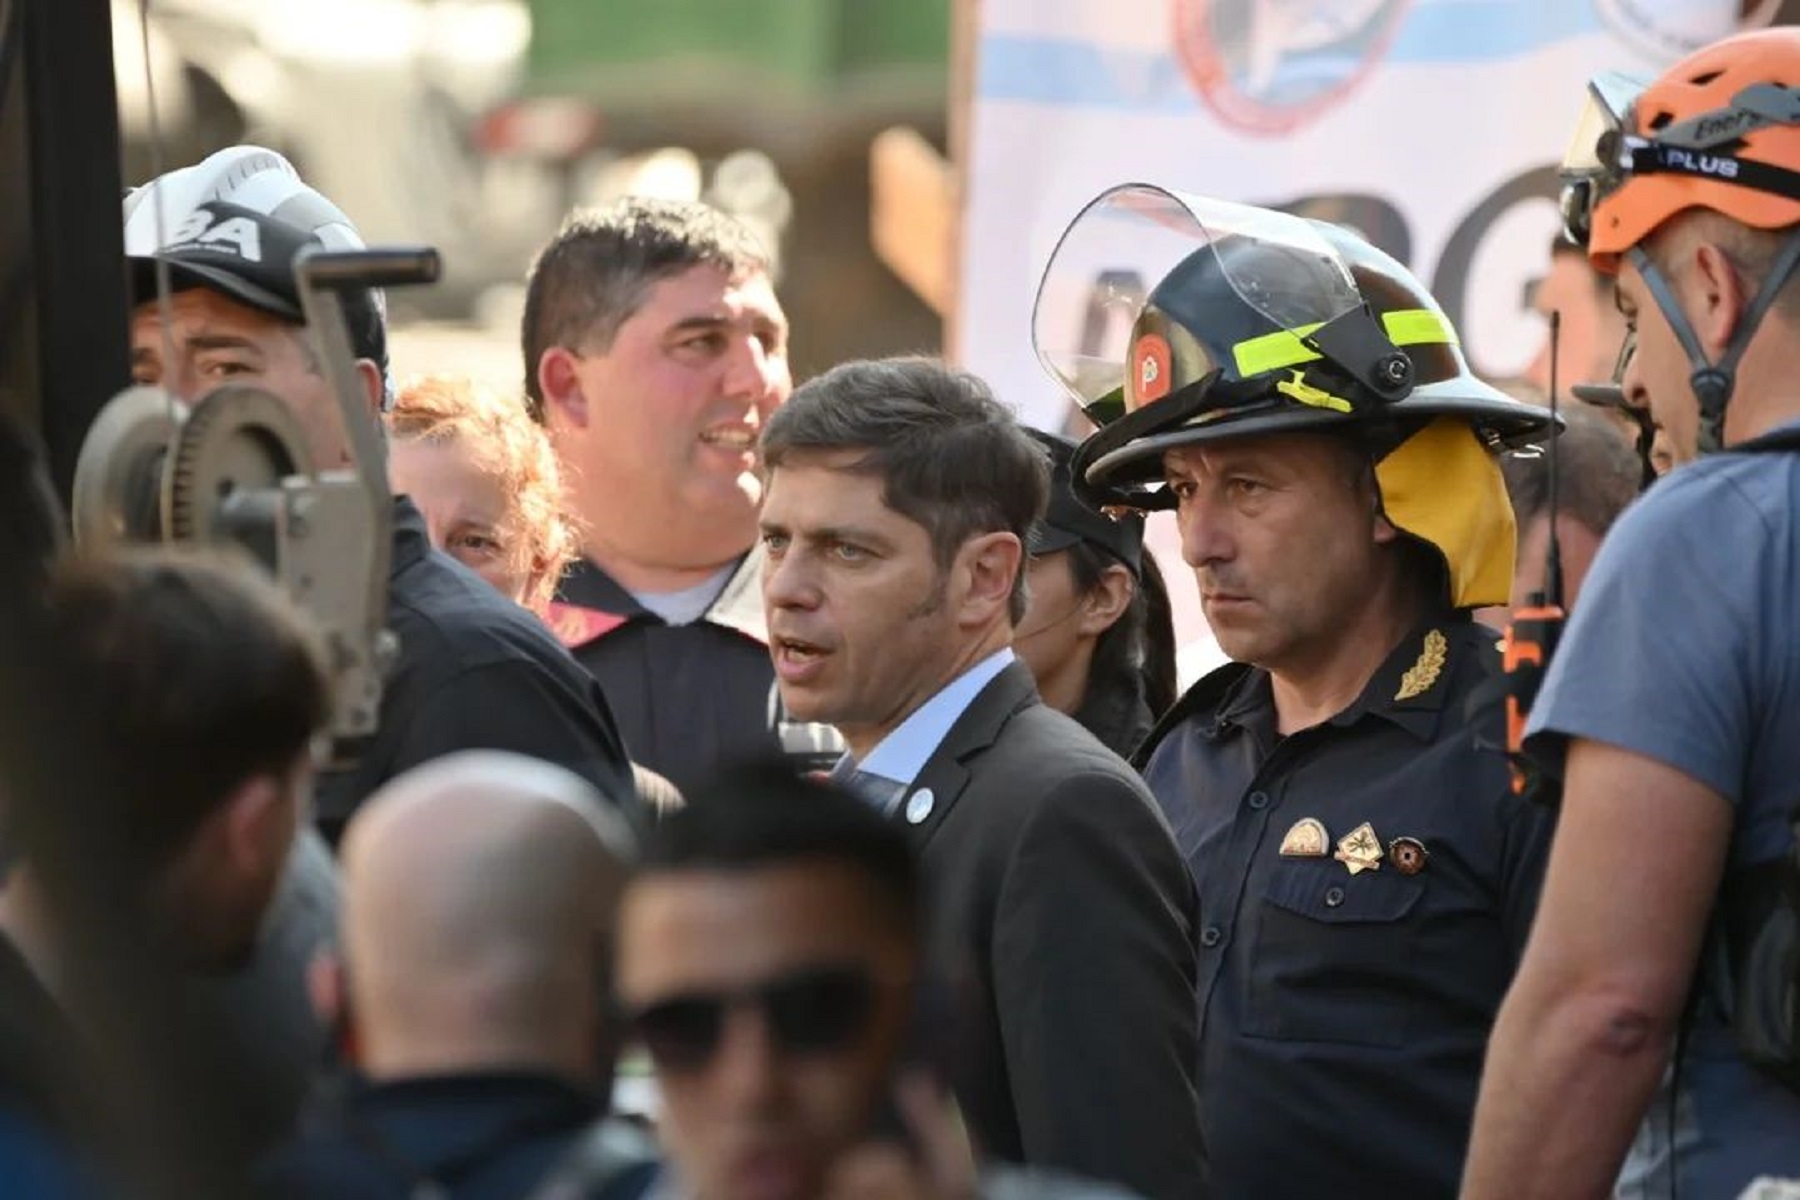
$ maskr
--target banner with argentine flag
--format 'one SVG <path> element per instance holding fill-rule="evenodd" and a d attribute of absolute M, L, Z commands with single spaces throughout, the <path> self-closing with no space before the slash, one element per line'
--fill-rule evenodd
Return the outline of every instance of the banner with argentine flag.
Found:
<path fill-rule="evenodd" d="M 1496 382 L 1517 376 L 1539 350 L 1547 331 L 1529 303 L 1558 225 L 1556 174 L 1592 74 L 1617 69 L 1648 77 L 1691 50 L 1741 28 L 1770 23 L 1783 7 L 1774 0 L 969 0 L 977 6 L 974 63 L 965 147 L 960 283 L 951 341 L 960 362 L 983 376 L 1034 425 L 1075 430 L 1081 422 L 1034 357 L 1030 335 L 1032 304 L 1041 271 L 1061 232 L 1086 202 L 1111 185 L 1138 180 L 1231 200 L 1278 207 L 1351 225 L 1408 265 L 1430 286 L 1457 326 L 1474 369 Z M 1221 661 L 1184 573 L 1172 520 L 1163 513 L 1151 520 L 1148 541 L 1169 574 L 1184 684 Z"/>
<path fill-rule="evenodd" d="M 1456 322 L 1475 369 L 1494 380 L 1515 376 L 1536 351 L 1545 329 L 1528 305 L 1530 285 L 1544 269 L 1556 223 L 1556 172 L 1592 73 L 1613 68 L 1649 76 L 1688 51 L 1744 26 L 1770 21 L 1780 5 L 1757 0 L 977 0 L 977 38 L 964 178 L 963 257 L 954 342 L 960 358 L 1039 424 L 1061 425 L 1066 403 L 1034 361 L 1028 331 L 1037 276 L 1058 236 L 1083 203 L 1113 183 L 1146 181 L 1222 198 L 1281 207 L 1351 224 L 1420 273 Z"/>

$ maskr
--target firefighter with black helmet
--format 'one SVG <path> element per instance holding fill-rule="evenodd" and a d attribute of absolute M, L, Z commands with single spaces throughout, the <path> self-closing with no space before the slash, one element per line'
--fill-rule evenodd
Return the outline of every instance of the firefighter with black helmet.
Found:
<path fill-rule="evenodd" d="M 1444 312 L 1405 267 L 1342 228 L 1134 183 L 1093 200 L 1063 236 L 1041 283 L 1033 331 L 1040 359 L 1100 426 L 1077 452 L 1076 478 L 1096 507 L 1173 508 L 1209 623 L 1233 663 L 1202 679 L 1162 720 L 1137 758 L 1183 849 L 1201 894 L 1198 987 L 1201 1116 L 1218 1196 L 1426 1196 L 1452 1193 L 1460 1173 L 1486 1035 L 1526 937 L 1549 833 L 1549 813 L 1512 796 L 1498 710 L 1469 701 L 1499 671 L 1495 632 L 1472 622 L 1470 609 L 1508 599 L 1516 535 L 1495 453 L 1547 433 L 1548 413 L 1511 400 L 1471 376 Z"/>
<path fill-rule="evenodd" d="M 1565 224 L 1599 269 L 1616 275 L 1618 302 L 1636 339 L 1620 383 L 1627 402 L 1648 408 L 1678 463 L 1609 531 L 1535 704 L 1526 748 L 1562 766 L 1561 815 L 1538 924 L 1493 1036 L 1465 1189 L 1473 1197 L 1595 1195 L 1618 1183 L 1621 1196 L 1736 1196 L 1761 1176 L 1800 1178 L 1800 1043 L 1795 1036 L 1800 877 L 1794 870 L 1796 808 L 1800 795 L 1800 387 L 1800 29 L 1776 28 L 1730 37 L 1687 56 L 1646 87 L 1619 75 L 1596 78 L 1565 167 Z"/>

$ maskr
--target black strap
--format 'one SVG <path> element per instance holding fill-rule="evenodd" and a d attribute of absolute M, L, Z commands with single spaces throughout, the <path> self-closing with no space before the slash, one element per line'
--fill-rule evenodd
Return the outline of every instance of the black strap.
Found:
<path fill-rule="evenodd" d="M 1725 411 L 1733 391 L 1737 364 L 1770 308 L 1800 263 L 1800 232 L 1790 233 L 1752 300 L 1739 319 L 1735 333 L 1717 362 L 1709 362 L 1669 283 L 1641 245 L 1633 246 L 1626 254 L 1640 274 L 1688 356 L 1693 370 L 1689 382 L 1700 408 L 1699 449 L 1703 454 L 1723 450 Z"/>
<path fill-rule="evenodd" d="M 1629 172 L 1633 175 L 1676 174 L 1716 181 L 1800 200 L 1800 172 L 1727 153 L 1697 150 L 1651 141 L 1631 148 Z"/>

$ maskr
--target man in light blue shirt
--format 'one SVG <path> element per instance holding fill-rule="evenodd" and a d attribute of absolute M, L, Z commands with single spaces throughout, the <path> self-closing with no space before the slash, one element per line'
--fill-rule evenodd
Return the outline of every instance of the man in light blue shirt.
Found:
<path fill-rule="evenodd" d="M 907 791 L 965 710 L 993 680 L 1015 661 L 1011 647 L 1002 647 L 953 679 L 889 733 L 869 753 L 862 763 L 847 753 L 832 774 L 839 780 L 845 781 L 888 814 L 895 812 Z M 923 799 L 913 810 L 923 820 L 932 801 Z"/>
<path fill-rule="evenodd" d="M 1529 748 L 1567 749 L 1562 804 L 1537 920 L 1491 1041 L 1463 1194 L 1473 1199 L 1597 1195 L 1610 1189 L 1634 1133 L 1640 1141 L 1620 1196 L 1736 1196 L 1758 1175 L 1800 1175 L 1800 1096 L 1743 1055 L 1731 1023 L 1744 1012 L 1747 951 L 1780 908 L 1759 892 L 1793 856 L 1795 809 L 1800 793 L 1800 441 L 1778 450 L 1769 439 L 1800 435 L 1800 107 L 1800 30 L 1781 27 L 1729 39 L 1692 54 L 1639 94 L 1619 96 L 1620 80 L 1596 80 L 1586 130 L 1611 130 L 1571 158 L 1565 213 L 1599 269 L 1617 273 L 1617 301 L 1638 342 L 1622 381 L 1626 402 L 1648 406 L 1678 463 L 1608 533 L 1531 716 Z M 1688 152 L 1694 130 L 1735 130 L 1718 157 Z M 1651 1103 L 1672 1059 L 1664 1103 Z M 1663 1179 L 1646 1179 L 1645 1162 L 1662 1167 Z"/>
<path fill-rule="evenodd" d="M 971 1131 L 987 1156 L 1119 1183 L 1152 1200 L 1188 1200 L 1208 1193 L 1195 1096 L 1194 890 L 1183 859 L 1142 781 L 1073 720 L 1042 704 L 1028 668 L 1012 659 L 1013 626 L 1023 611 L 1023 539 L 1045 505 L 1049 468 L 1043 451 L 976 377 L 921 358 L 845 364 L 803 386 L 771 419 L 762 437 L 764 598 L 778 687 L 793 718 L 835 725 L 850 749 L 837 774 L 909 829 L 929 886 L 934 947 L 952 972 L 962 1010 L 947 1059 Z"/>

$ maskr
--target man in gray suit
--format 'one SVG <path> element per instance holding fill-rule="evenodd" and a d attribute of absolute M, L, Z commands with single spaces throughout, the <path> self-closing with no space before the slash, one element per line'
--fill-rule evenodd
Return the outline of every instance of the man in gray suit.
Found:
<path fill-rule="evenodd" d="M 1142 782 L 1075 722 L 1041 703 L 1028 668 L 1012 659 L 1012 629 L 1024 607 L 1023 540 L 1046 501 L 1048 466 L 1043 452 L 979 379 L 928 359 L 847 363 L 805 385 L 771 419 L 762 437 L 764 593 L 772 654 L 783 702 L 796 719 L 834 724 L 850 749 L 835 775 L 908 827 L 927 877 L 936 949 L 953 970 L 966 1016 L 952 1053 L 955 1090 L 982 1151 L 994 1158 L 1068 1170 L 1164 1200 L 1204 1195 L 1207 1182 L 1195 1101 L 1194 891 L 1179 852 Z"/>

